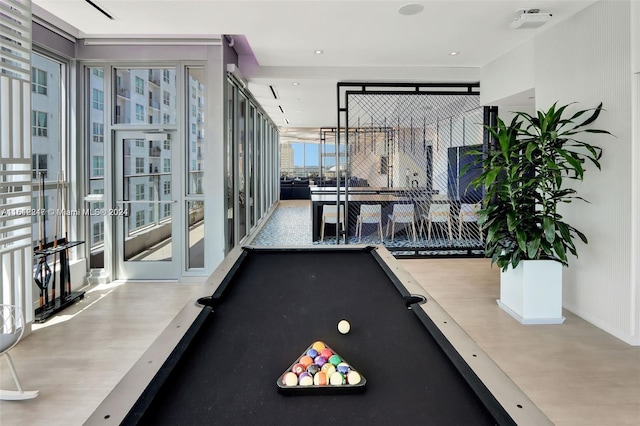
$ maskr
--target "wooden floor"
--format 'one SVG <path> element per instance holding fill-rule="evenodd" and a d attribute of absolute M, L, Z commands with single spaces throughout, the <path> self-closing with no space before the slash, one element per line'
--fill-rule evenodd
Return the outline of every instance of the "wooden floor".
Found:
<path fill-rule="evenodd" d="M 597 426 L 640 425 L 640 347 L 632 347 L 565 310 L 566 322 L 561 325 L 521 325 L 499 308 L 495 300 L 499 297 L 499 269 L 490 267 L 489 259 L 434 259 L 430 260 L 403 260 L 402 265 L 478 344 L 511 378 L 556 425 Z"/>
<path fill-rule="evenodd" d="M 485 259 L 417 259 L 399 261 L 424 288 L 427 297 L 438 302 L 556 425 L 595 426 L 640 425 L 640 347 L 632 347 L 567 312 L 564 325 L 522 326 L 497 306 L 499 272 Z M 81 425 L 184 305 L 203 295 L 204 290 L 200 284 L 151 283 L 116 283 L 87 288 L 86 297 L 43 325 L 34 325 L 34 331 L 10 352 L 25 390 L 39 389 L 40 397 L 27 401 L 0 401 L 0 426 L 66 426 Z M 0 388 L 9 389 L 14 387 L 5 359 L 0 359 Z"/>

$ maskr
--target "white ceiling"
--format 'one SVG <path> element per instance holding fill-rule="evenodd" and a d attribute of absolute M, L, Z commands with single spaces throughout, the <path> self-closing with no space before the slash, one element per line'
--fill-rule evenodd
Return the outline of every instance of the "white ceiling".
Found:
<path fill-rule="evenodd" d="M 479 82 L 480 67 L 592 4 L 596 0 L 509 0 L 487 1 L 426 0 L 411 2 L 425 6 L 421 13 L 411 16 L 401 15 L 397 10 L 411 0 L 368 1 L 364 0 L 271 1 L 267 0 L 244 1 L 189 0 L 92 0 L 116 18 L 110 21 L 83 0 L 33 0 L 35 15 L 54 16 L 65 24 L 65 28 L 77 37 L 217 37 L 221 34 L 235 35 L 237 49 L 241 54 L 243 70 L 249 89 L 278 126 L 296 128 L 335 127 L 337 114 L 336 82 L 343 81 Z M 519 13 L 517 9 L 534 9 L 554 14 L 552 20 L 540 28 L 513 30 L 507 26 Z M 275 86 L 280 98 L 274 100 L 269 85 Z M 318 49 L 325 51 L 321 56 L 313 53 Z M 293 128 L 287 134 L 295 135 Z"/>

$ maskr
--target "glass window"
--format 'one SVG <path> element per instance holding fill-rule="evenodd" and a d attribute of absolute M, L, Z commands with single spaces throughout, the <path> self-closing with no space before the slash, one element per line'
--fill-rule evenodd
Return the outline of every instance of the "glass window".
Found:
<path fill-rule="evenodd" d="M 166 218 L 171 216 L 171 205 L 169 204 L 163 204 L 163 218 Z"/>
<path fill-rule="evenodd" d="M 136 157 L 135 160 L 135 170 L 136 174 L 139 174 L 144 173 L 144 165 L 145 159 L 142 157 Z"/>
<path fill-rule="evenodd" d="M 187 146 L 187 190 L 190 195 L 203 194 L 204 146 L 205 148 L 204 125 L 204 121 L 198 120 L 198 116 L 205 114 L 204 104 L 205 86 L 201 83 L 204 78 L 204 69 L 200 67 L 190 67 L 188 70 L 188 84 L 190 92 L 196 91 L 196 98 L 189 97 L 187 108 L 191 111 L 188 120 L 191 125 L 191 133 L 189 136 L 189 146 Z"/>
<path fill-rule="evenodd" d="M 171 172 L 171 159 L 163 159 L 163 171 L 164 173 L 168 173 Z"/>
<path fill-rule="evenodd" d="M 139 94 L 144 94 L 144 80 L 141 78 L 137 76 L 135 78 L 135 92 Z"/>
<path fill-rule="evenodd" d="M 203 239 L 204 233 L 204 201 L 191 201 L 187 203 L 188 230 L 188 268 L 204 268 L 204 243 Z"/>
<path fill-rule="evenodd" d="M 46 71 L 33 67 L 32 70 L 32 92 L 38 94 L 47 95 L 47 75 Z"/>
<path fill-rule="evenodd" d="M 92 102 L 92 106 L 94 109 L 102 111 L 104 108 L 104 93 L 102 90 L 96 89 L 94 87 L 93 91 Z"/>
<path fill-rule="evenodd" d="M 163 149 L 166 150 L 170 150 L 171 148 L 171 142 L 170 140 L 167 140 L 163 141 Z"/>
<path fill-rule="evenodd" d="M 47 114 L 46 112 L 32 110 L 32 136 L 37 136 L 48 137 Z"/>
<path fill-rule="evenodd" d="M 92 235 L 91 240 L 93 244 L 95 244 L 100 243 L 104 241 L 104 223 L 105 222 L 102 221 L 95 223 L 92 226 Z"/>
<path fill-rule="evenodd" d="M 95 176 L 104 176 L 104 157 L 102 156 L 94 156 L 92 162 L 92 175 Z"/>
<path fill-rule="evenodd" d="M 103 143 L 104 141 L 104 125 L 103 123 L 99 123 L 93 122 L 92 125 L 92 141 L 98 143 Z"/>
<path fill-rule="evenodd" d="M 139 201 L 140 200 L 144 200 L 145 198 L 145 185 L 143 184 L 136 184 L 135 187 L 135 200 Z"/>
<path fill-rule="evenodd" d="M 39 199 L 40 205 L 48 205 L 54 208 L 57 195 L 56 182 L 65 166 L 64 158 L 60 155 L 66 151 L 66 137 L 67 133 L 66 120 L 66 106 L 68 101 L 64 94 L 69 93 L 65 86 L 67 65 L 37 52 L 32 52 L 31 59 L 31 127 L 32 187 L 32 197 Z M 46 215 L 43 219 L 43 226 L 47 229 L 54 229 L 55 215 Z M 36 220 L 32 228 L 32 238 L 35 243 L 41 238 L 38 234 L 39 227 Z M 40 183 L 43 178 L 45 182 L 44 198 L 40 192 Z M 66 192 L 66 185 L 62 185 L 62 192 Z M 69 223 L 73 227 L 73 222 L 70 217 Z M 0 162 L 3 163 L 4 157 Z"/>
<path fill-rule="evenodd" d="M 231 83 L 227 83 L 227 126 L 228 132 L 226 136 L 225 163 L 225 171 L 227 183 L 226 194 L 227 224 L 226 229 L 227 235 L 225 249 L 226 254 L 235 246 L 235 238 L 234 215 L 235 217 L 234 196 L 235 189 L 234 180 L 234 164 L 233 160 L 234 146 L 234 139 L 235 101 L 236 89 Z"/>
<path fill-rule="evenodd" d="M 39 179 L 42 173 L 44 177 L 47 178 L 47 168 L 48 154 L 32 154 L 32 175 L 33 179 Z"/>
<path fill-rule="evenodd" d="M 246 114 L 247 100 L 245 96 L 240 94 L 238 99 L 237 122 L 237 136 L 236 145 L 237 159 L 236 170 L 237 176 L 238 220 L 237 225 L 240 239 L 247 234 L 246 217 L 246 176 L 245 172 L 246 150 Z"/>
<path fill-rule="evenodd" d="M 171 194 L 171 182 L 169 181 L 165 181 L 163 184 L 163 191 L 165 195 L 167 195 Z"/>
<path fill-rule="evenodd" d="M 91 131 L 91 141 L 88 145 L 87 156 L 89 167 L 93 166 L 93 159 L 97 157 L 104 159 L 104 126 L 105 120 L 104 105 L 104 73 L 102 68 L 88 68 L 87 75 L 88 108 L 85 115 L 87 126 Z M 98 215 L 88 216 L 87 231 L 89 235 L 87 240 L 91 242 L 89 265 L 91 269 L 104 268 L 104 225 L 105 217 Z M 86 174 L 89 178 L 88 189 L 88 194 L 104 194 L 104 173 L 97 175 L 88 170 Z M 104 209 L 104 202 L 90 202 L 87 207 L 91 209 Z M 104 160 L 101 166 L 104 172 Z"/>
<path fill-rule="evenodd" d="M 135 228 L 139 228 L 145 225 L 145 210 L 139 210 L 141 211 L 137 211 L 135 215 Z"/>
<path fill-rule="evenodd" d="M 116 72 L 116 80 L 114 101 L 115 115 L 114 124 L 142 123 L 153 124 L 175 124 L 176 116 L 176 104 L 175 69 L 140 69 L 118 68 Z"/>
<path fill-rule="evenodd" d="M 144 148 L 145 146 L 145 140 L 143 139 L 136 139 L 135 142 L 135 146 L 138 147 Z"/>

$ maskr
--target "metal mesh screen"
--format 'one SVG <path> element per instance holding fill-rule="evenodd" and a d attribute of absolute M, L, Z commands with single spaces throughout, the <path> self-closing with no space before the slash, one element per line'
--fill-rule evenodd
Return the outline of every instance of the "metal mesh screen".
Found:
<path fill-rule="evenodd" d="M 345 130 L 340 136 L 342 163 L 340 172 L 345 188 L 342 202 L 347 203 L 349 211 L 344 239 L 349 243 L 383 243 L 390 249 L 410 248 L 417 250 L 455 250 L 478 249 L 483 247 L 475 210 L 482 197 L 481 191 L 472 189 L 468 183 L 479 171 L 472 170 L 464 175 L 460 174 L 461 167 L 473 160 L 468 152 L 482 147 L 484 114 L 477 94 L 438 94 L 396 90 L 385 93 L 381 91 L 355 93 L 347 92 Z"/>

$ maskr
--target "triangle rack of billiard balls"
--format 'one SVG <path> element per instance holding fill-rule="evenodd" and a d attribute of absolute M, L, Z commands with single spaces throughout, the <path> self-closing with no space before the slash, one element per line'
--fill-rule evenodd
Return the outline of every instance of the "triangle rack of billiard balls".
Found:
<path fill-rule="evenodd" d="M 358 393 L 365 391 L 366 381 L 364 376 L 354 368 L 343 358 L 324 342 L 316 341 L 303 352 L 296 360 L 277 380 L 278 391 L 285 395 L 343 394 Z"/>

